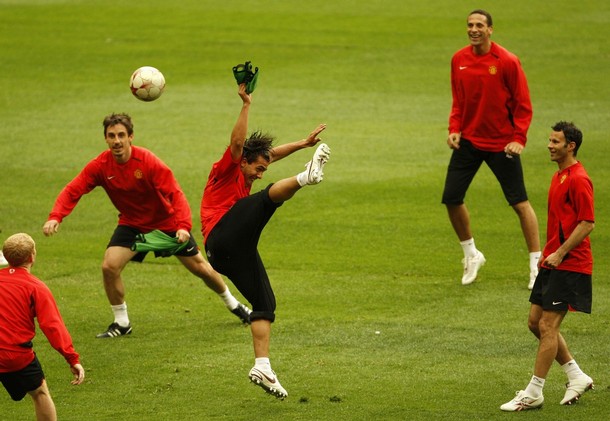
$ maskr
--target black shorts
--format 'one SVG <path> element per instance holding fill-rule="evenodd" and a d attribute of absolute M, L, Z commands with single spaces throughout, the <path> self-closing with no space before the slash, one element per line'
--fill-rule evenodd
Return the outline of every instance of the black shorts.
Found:
<path fill-rule="evenodd" d="M 41 386 L 45 377 L 41 366 L 36 356 L 35 356 L 32 362 L 27 366 L 19 371 L 6 373 L 0 373 L 0 380 L 11 397 L 13 401 L 19 401 L 23 399 L 27 393 L 36 390 Z"/>
<path fill-rule="evenodd" d="M 239 200 L 232 207 L 220 220 L 208 235 L 205 246 L 208 260 L 215 270 L 228 277 L 240 292 L 252 305 L 251 320 L 262 319 L 274 321 L 276 304 L 275 297 L 263 263 L 257 250 L 258 242 L 263 229 L 281 203 L 274 203 L 270 198 L 268 192 L 270 185 L 266 189 Z"/>
<path fill-rule="evenodd" d="M 115 246 L 131 248 L 134 244 L 138 235 L 144 232 L 132 227 L 123 225 L 118 225 L 115 230 L 107 246 L 108 247 Z M 191 234 L 187 245 L 174 255 L 181 256 L 193 256 L 199 254 L 199 247 Z M 130 260 L 137 262 L 142 262 L 147 254 L 149 252 L 139 252 Z M 176 234 L 176 231 L 169 232 L 168 230 L 163 232 L 173 238 Z M 158 252 L 155 252 L 155 257 L 167 257 Z"/>
<path fill-rule="evenodd" d="M 499 182 L 507 201 L 510 206 L 529 200 L 525 187 L 520 156 L 515 156 L 508 158 L 504 152 L 490 152 L 482 151 L 474 147 L 471 142 L 463 138 L 460 141 L 460 148 L 453 151 L 448 167 L 442 199 L 442 203 L 448 205 L 463 205 L 466 193 L 473 179 L 483 162 L 487 164 Z"/>
<path fill-rule="evenodd" d="M 537 277 L 529 299 L 532 304 L 540 305 L 544 310 L 553 311 L 578 311 L 590 314 L 592 305 L 592 276 L 587 274 L 561 270 L 541 268 Z"/>

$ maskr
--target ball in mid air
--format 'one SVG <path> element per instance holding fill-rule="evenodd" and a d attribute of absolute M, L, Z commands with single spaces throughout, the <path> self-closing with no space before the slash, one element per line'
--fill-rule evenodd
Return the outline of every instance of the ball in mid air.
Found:
<path fill-rule="evenodd" d="M 134 71 L 130 79 L 130 87 L 131 91 L 135 97 L 143 101 L 154 101 L 160 97 L 165 87 L 165 79 L 162 73 L 156 68 L 149 66 L 143 66 Z"/>

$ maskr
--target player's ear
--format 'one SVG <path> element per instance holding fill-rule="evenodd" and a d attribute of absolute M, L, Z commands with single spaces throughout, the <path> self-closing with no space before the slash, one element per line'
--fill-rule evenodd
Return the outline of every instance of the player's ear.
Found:
<path fill-rule="evenodd" d="M 568 141 L 570 142 L 567 142 L 567 147 L 568 151 L 574 151 L 576 147 L 576 143 L 572 141 Z"/>

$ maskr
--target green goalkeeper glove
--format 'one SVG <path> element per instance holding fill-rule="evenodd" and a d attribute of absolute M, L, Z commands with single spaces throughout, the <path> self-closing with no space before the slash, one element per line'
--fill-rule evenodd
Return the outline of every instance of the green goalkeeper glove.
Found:
<path fill-rule="evenodd" d="M 252 93 L 255 89 L 257 85 L 258 71 L 259 71 L 258 67 L 253 68 L 253 66 L 250 61 L 247 61 L 243 64 L 239 64 L 233 67 L 233 73 L 238 85 L 245 83 L 246 85 L 246 93 L 248 94 Z"/>

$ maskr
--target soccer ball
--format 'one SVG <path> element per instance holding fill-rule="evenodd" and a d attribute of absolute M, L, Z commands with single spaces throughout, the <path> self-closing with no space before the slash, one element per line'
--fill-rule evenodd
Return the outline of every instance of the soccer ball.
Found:
<path fill-rule="evenodd" d="M 148 66 L 143 66 L 134 71 L 130 79 L 130 89 L 134 96 L 140 100 L 149 102 L 155 100 L 160 97 L 163 92 L 165 85 L 165 79 L 162 73 L 156 68 Z"/>

